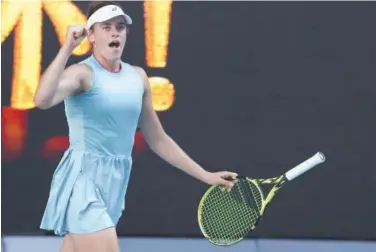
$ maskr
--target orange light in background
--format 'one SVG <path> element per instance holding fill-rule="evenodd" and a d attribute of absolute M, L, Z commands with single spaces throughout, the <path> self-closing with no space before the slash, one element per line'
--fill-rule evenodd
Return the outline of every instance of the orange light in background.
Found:
<path fill-rule="evenodd" d="M 172 1 L 145 1 L 144 4 L 145 29 L 146 51 L 146 61 L 148 66 L 156 68 L 162 68 L 166 67 L 167 51 L 169 40 Z"/>
<path fill-rule="evenodd" d="M 53 23 L 58 35 L 60 43 L 64 43 L 65 33 L 68 25 L 72 23 L 86 23 L 86 18 L 80 11 L 71 1 L 43 1 L 39 0 L 27 1 L 12 1 L 10 0 L 1 2 L 2 8 L 1 24 L 2 34 L 2 42 L 8 37 L 13 28 L 15 31 L 14 60 L 12 86 L 11 107 L 19 109 L 29 109 L 34 108 L 33 97 L 40 79 L 42 54 L 41 49 L 42 49 L 43 7 Z M 78 55 L 82 55 L 86 53 L 90 50 L 90 43 L 85 39 L 79 47 L 75 49 L 74 54 Z"/>
<path fill-rule="evenodd" d="M 1 4 L 2 9 L 1 10 L 1 43 L 5 40 L 13 29 L 15 25 L 18 20 L 22 10 L 22 4 L 12 3 L 11 3 L 7 1 L 2 1 Z"/>
<path fill-rule="evenodd" d="M 56 136 L 49 138 L 44 144 L 42 148 L 41 153 L 42 158 L 47 159 L 55 159 L 59 157 L 69 146 L 69 138 L 66 136 Z"/>
<path fill-rule="evenodd" d="M 1 107 L 1 122 L 2 128 L 1 135 L 2 153 L 2 157 L 7 160 L 12 160 L 16 159 L 20 157 L 25 147 L 26 133 L 27 126 L 28 112 L 24 110 L 19 110 L 8 107 Z"/>
<path fill-rule="evenodd" d="M 172 0 L 167 0 L 165 1 L 144 1 L 144 8 L 145 30 L 146 56 L 146 62 L 148 67 L 159 68 L 164 68 L 167 64 L 168 48 L 170 29 Z M 153 106 L 156 111 L 164 111 L 170 109 L 175 99 L 175 92 L 174 85 L 167 79 L 163 77 L 150 77 L 149 80 L 152 91 L 152 98 Z"/>
<path fill-rule="evenodd" d="M 86 24 L 86 17 L 77 6 L 73 4 L 68 1 L 46 1 L 48 2 L 43 2 L 43 6 L 46 13 L 52 21 L 53 24 L 58 37 L 58 39 L 61 45 L 64 43 L 67 29 L 69 24 Z M 86 37 L 79 46 L 74 49 L 73 54 L 78 56 L 83 55 L 89 52 L 90 48 L 90 43 Z"/>
<path fill-rule="evenodd" d="M 20 5 L 21 11 L 19 19 L 15 28 L 14 60 L 13 69 L 12 90 L 11 103 L 11 107 L 18 109 L 28 109 L 34 107 L 33 96 L 37 87 L 40 78 L 41 64 L 42 36 L 42 18 L 41 3 L 35 2 L 25 2 L 21 3 L 9 3 Z M 2 21 L 2 26 L 7 26 L 7 20 Z M 3 11 L 8 11 L 2 8 Z"/>
<path fill-rule="evenodd" d="M 135 134 L 134 138 L 133 155 L 135 157 L 136 157 L 140 156 L 143 152 L 143 150 L 145 150 L 147 146 L 147 144 L 143 135 L 140 131 L 137 131 Z"/>
<path fill-rule="evenodd" d="M 154 109 L 157 111 L 162 111 L 167 110 L 171 107 L 175 100 L 175 90 L 173 85 L 168 79 L 160 77 L 150 77 L 149 80 L 151 84 L 153 89 L 152 92 L 152 98 Z"/>

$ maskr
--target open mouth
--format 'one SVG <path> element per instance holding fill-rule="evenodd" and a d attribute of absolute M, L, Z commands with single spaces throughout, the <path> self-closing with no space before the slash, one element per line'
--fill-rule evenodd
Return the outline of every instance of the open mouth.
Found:
<path fill-rule="evenodd" d="M 109 45 L 111 48 L 118 48 L 120 46 L 120 42 L 116 41 L 111 42 Z"/>

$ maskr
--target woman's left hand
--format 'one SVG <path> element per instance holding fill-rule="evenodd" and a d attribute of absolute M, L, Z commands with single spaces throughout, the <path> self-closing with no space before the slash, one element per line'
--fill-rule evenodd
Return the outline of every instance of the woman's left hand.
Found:
<path fill-rule="evenodd" d="M 211 172 L 206 173 L 203 179 L 204 182 L 211 185 L 222 185 L 226 190 L 230 191 L 233 186 L 233 184 L 232 180 L 233 180 L 236 178 L 237 174 L 232 172 L 225 171 L 221 171 L 219 172 L 215 172 L 211 173 Z"/>

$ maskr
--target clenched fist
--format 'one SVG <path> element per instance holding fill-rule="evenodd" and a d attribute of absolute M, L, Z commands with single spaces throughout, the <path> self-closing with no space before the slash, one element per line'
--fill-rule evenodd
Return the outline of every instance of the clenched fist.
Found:
<path fill-rule="evenodd" d="M 84 25 L 69 25 L 67 30 L 64 46 L 68 47 L 70 51 L 73 51 L 82 41 L 86 36 L 87 35 L 87 31 Z"/>

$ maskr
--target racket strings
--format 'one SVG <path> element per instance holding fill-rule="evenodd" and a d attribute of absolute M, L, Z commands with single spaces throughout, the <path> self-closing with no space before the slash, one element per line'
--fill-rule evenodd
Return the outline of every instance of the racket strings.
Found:
<path fill-rule="evenodd" d="M 225 205 L 223 205 L 223 200 L 213 200 L 204 205 L 203 212 L 205 217 L 203 222 L 204 228 L 208 236 L 213 237 L 217 237 L 217 239 L 226 240 L 231 240 L 233 235 L 237 236 L 241 235 L 241 225 L 229 225 L 230 223 L 234 223 L 236 216 L 243 218 L 248 218 L 244 211 L 242 211 L 241 207 L 237 207 L 240 202 L 239 199 L 240 199 L 238 194 L 232 199 L 234 200 L 233 205 L 232 213 L 230 214 L 224 210 Z M 217 191 L 212 193 L 225 193 L 227 192 Z M 228 198 L 224 200 L 233 200 Z"/>
<path fill-rule="evenodd" d="M 219 187 L 215 187 L 207 196 L 202 206 L 201 213 L 201 223 L 204 233 L 209 239 L 218 244 L 228 244 L 240 239 L 246 235 L 253 227 L 257 222 L 260 216 L 260 211 L 263 199 L 259 188 L 251 182 L 244 180 L 237 180 L 230 192 L 222 191 Z"/>
<path fill-rule="evenodd" d="M 256 209 L 260 210 L 259 211 L 257 214 L 257 220 L 260 216 L 260 214 L 262 207 L 263 201 L 263 196 L 261 192 L 261 189 L 256 186 L 252 184 L 252 186 L 250 186 L 251 192 L 252 190 L 252 195 L 254 198 L 253 202 L 256 204 Z"/>

